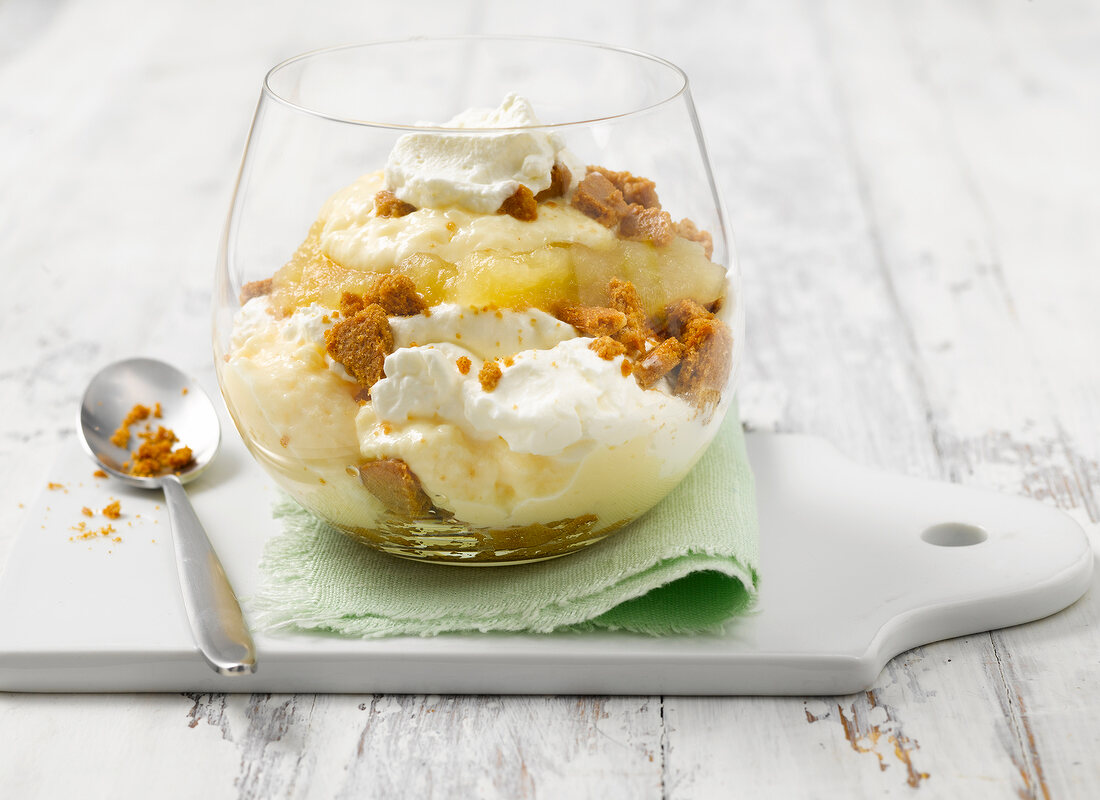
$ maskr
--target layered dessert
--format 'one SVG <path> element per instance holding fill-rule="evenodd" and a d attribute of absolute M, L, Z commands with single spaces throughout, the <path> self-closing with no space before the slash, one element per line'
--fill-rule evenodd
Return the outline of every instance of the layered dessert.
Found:
<path fill-rule="evenodd" d="M 376 546 L 404 555 L 448 560 L 522 561 L 560 554 L 591 543 L 647 511 L 684 477 L 715 434 L 729 402 L 739 343 L 733 338 L 740 305 L 726 267 L 712 261 L 712 236 L 687 219 L 675 220 L 662 206 L 654 182 L 624 171 L 586 165 L 567 150 L 558 134 L 542 128 L 525 99 L 509 95 L 497 109 L 467 111 L 439 127 L 398 137 L 384 169 L 363 175 L 327 200 L 298 250 L 270 278 L 245 285 L 220 377 L 229 407 L 249 447 L 294 497 L 334 525 Z"/>

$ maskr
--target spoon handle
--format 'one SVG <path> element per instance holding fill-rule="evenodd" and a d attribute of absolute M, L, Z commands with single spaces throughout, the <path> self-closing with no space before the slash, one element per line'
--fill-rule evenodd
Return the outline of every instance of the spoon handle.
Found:
<path fill-rule="evenodd" d="M 256 667 L 254 645 L 235 595 L 219 560 L 178 477 L 173 474 L 161 479 L 171 522 L 182 596 L 195 641 L 200 651 L 213 668 L 222 675 L 252 674 Z"/>

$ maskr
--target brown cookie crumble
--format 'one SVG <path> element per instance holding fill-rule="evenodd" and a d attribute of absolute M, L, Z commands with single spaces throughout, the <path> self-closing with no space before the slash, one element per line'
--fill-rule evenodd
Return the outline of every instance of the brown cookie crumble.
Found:
<path fill-rule="evenodd" d="M 363 463 L 358 470 L 360 479 L 363 485 L 388 511 L 406 518 L 421 518 L 429 515 L 434 507 L 431 500 L 423 490 L 419 479 L 403 460 L 390 458 Z"/>
<path fill-rule="evenodd" d="M 348 374 L 368 393 L 373 384 L 384 377 L 384 359 L 394 348 L 394 340 L 385 310 L 378 303 L 372 303 L 350 317 L 342 320 L 325 331 L 326 351 L 337 362 L 343 365 Z"/>

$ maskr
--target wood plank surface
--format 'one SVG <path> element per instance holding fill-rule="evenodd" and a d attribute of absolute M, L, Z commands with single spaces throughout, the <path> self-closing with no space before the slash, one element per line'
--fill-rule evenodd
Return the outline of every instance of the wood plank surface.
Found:
<path fill-rule="evenodd" d="M 0 270 L 10 286 L 0 312 L 0 565 L 72 422 L 83 383 L 104 363 L 133 354 L 156 355 L 195 373 L 209 373 L 208 306 L 215 250 L 261 77 L 271 63 L 319 45 L 423 33 L 523 32 L 602 40 L 659 53 L 687 70 L 744 270 L 750 333 L 740 403 L 750 427 L 819 434 L 863 464 L 1035 497 L 1072 514 L 1098 542 L 1100 507 L 1100 6 L 1086 2 L 878 2 L 586 3 L 269 3 L 263 12 L 243 4 L 0 0 Z M 892 660 L 869 693 L 825 698 L 500 697 L 251 695 L 0 696 L 0 782 L 7 796 L 270 798 L 377 797 L 838 797 L 881 796 L 1087 798 L 1100 793 L 1100 593 L 1096 588 L 1063 614 L 1025 626 L 926 646 Z"/>

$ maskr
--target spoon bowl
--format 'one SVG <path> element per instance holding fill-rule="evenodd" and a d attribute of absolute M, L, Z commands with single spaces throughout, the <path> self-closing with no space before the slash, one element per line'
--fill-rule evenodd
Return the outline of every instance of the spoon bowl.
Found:
<path fill-rule="evenodd" d="M 168 364 L 151 359 L 137 358 L 117 362 L 102 369 L 91 381 L 82 399 L 77 427 L 84 450 L 113 477 L 135 488 L 163 489 L 171 523 L 182 597 L 196 645 L 207 662 L 222 675 L 251 674 L 256 666 L 254 646 L 238 602 L 222 566 L 182 486 L 197 477 L 211 464 L 220 444 L 220 423 L 210 397 L 195 381 Z M 178 472 L 146 477 L 129 474 L 124 467 L 131 456 L 128 448 L 115 445 L 110 439 L 136 404 L 157 408 L 158 414 L 142 422 L 154 427 L 162 425 L 175 433 L 181 446 L 190 447 L 194 459 Z M 130 445 L 136 437 L 138 425 L 131 427 Z"/>
<path fill-rule="evenodd" d="M 78 425 L 84 450 L 114 477 L 137 488 L 161 488 L 164 476 L 141 477 L 128 474 L 122 466 L 130 457 L 130 449 L 117 447 L 110 439 L 135 403 L 150 405 L 160 402 L 162 418 L 149 421 L 173 429 L 182 444 L 192 448 L 193 462 L 176 474 L 180 482 L 187 483 L 200 475 L 211 463 L 218 450 L 220 442 L 220 426 L 214 406 L 206 392 L 194 380 L 170 365 L 153 359 L 134 358 L 114 363 L 95 375 L 86 390 L 81 404 Z"/>

